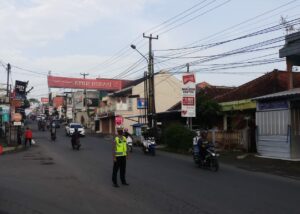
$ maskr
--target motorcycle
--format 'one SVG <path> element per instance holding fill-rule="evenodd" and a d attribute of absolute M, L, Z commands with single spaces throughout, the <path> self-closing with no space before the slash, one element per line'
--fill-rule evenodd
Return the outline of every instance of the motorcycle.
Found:
<path fill-rule="evenodd" d="M 155 156 L 156 152 L 155 149 L 156 151 L 155 147 L 156 145 L 155 138 L 153 137 L 149 137 L 143 141 L 143 148 L 142 148 L 144 153 L 147 154 L 152 154 L 150 155 Z"/>
<path fill-rule="evenodd" d="M 51 133 L 51 140 L 54 141 L 56 140 L 56 134 L 55 133 Z"/>
<path fill-rule="evenodd" d="M 79 150 L 81 146 L 79 136 L 79 135 L 78 133 L 76 137 L 76 135 L 74 132 L 71 139 L 71 143 L 73 150 Z"/>
<path fill-rule="evenodd" d="M 133 150 L 133 142 L 131 137 L 129 135 L 126 140 L 127 140 L 127 146 L 129 151 L 132 152 Z"/>
<path fill-rule="evenodd" d="M 201 156 L 201 151 L 198 144 L 194 144 L 193 149 L 193 157 L 195 164 L 197 164 L 200 168 L 209 169 L 216 172 L 219 168 L 219 164 L 218 159 L 219 155 L 218 152 L 217 154 L 213 145 L 208 143 L 203 143 L 201 149 L 205 151 Z"/>

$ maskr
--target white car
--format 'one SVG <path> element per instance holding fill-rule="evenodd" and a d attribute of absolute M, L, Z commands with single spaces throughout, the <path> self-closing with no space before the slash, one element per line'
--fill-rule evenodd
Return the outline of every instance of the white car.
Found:
<path fill-rule="evenodd" d="M 83 126 L 79 123 L 71 123 L 67 125 L 66 128 L 66 134 L 67 136 L 71 136 L 75 131 L 76 128 L 81 136 L 85 136 L 85 130 Z"/>

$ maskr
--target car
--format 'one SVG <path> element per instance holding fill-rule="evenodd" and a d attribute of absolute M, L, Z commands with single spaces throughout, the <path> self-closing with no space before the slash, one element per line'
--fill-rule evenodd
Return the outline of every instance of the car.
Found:
<path fill-rule="evenodd" d="M 81 136 L 85 136 L 85 130 L 83 126 L 79 123 L 69 123 L 66 127 L 66 134 L 67 136 L 71 136 L 75 131 L 75 129 L 78 129 L 79 133 Z"/>

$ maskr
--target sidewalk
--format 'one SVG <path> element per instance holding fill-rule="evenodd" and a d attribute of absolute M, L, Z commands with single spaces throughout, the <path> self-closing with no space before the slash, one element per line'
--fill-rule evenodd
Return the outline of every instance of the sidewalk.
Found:
<path fill-rule="evenodd" d="M 298 161 L 277 160 L 275 159 L 263 158 L 255 156 L 255 154 L 247 154 L 239 152 L 222 152 L 220 156 L 220 163 L 222 164 L 223 163 L 235 166 L 235 167 L 243 169 L 250 171 L 262 172 L 277 175 L 291 178 L 295 179 L 300 180 L 300 162 Z"/>
<path fill-rule="evenodd" d="M 0 155 L 5 155 L 3 154 L 11 153 L 24 150 L 24 146 L 22 145 L 7 145 L 5 141 L 2 139 L 0 139 L 0 150 L 2 149 L 2 152 L 0 151 Z"/>

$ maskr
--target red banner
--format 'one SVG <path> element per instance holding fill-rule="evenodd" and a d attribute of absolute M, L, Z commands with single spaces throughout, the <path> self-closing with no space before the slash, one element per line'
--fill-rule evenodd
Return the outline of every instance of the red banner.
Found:
<path fill-rule="evenodd" d="M 74 78 L 60 77 L 52 76 L 48 76 L 48 87 L 53 88 L 63 88 L 84 89 L 104 90 L 113 91 L 119 90 L 126 86 L 129 82 L 130 81 L 125 80 L 105 79 L 90 79 Z"/>
<path fill-rule="evenodd" d="M 41 103 L 45 104 L 49 102 L 49 99 L 44 97 L 41 98 Z"/>
<path fill-rule="evenodd" d="M 183 75 L 183 84 L 185 85 L 190 82 L 193 83 L 195 83 L 195 77 L 193 73 L 187 73 Z"/>

